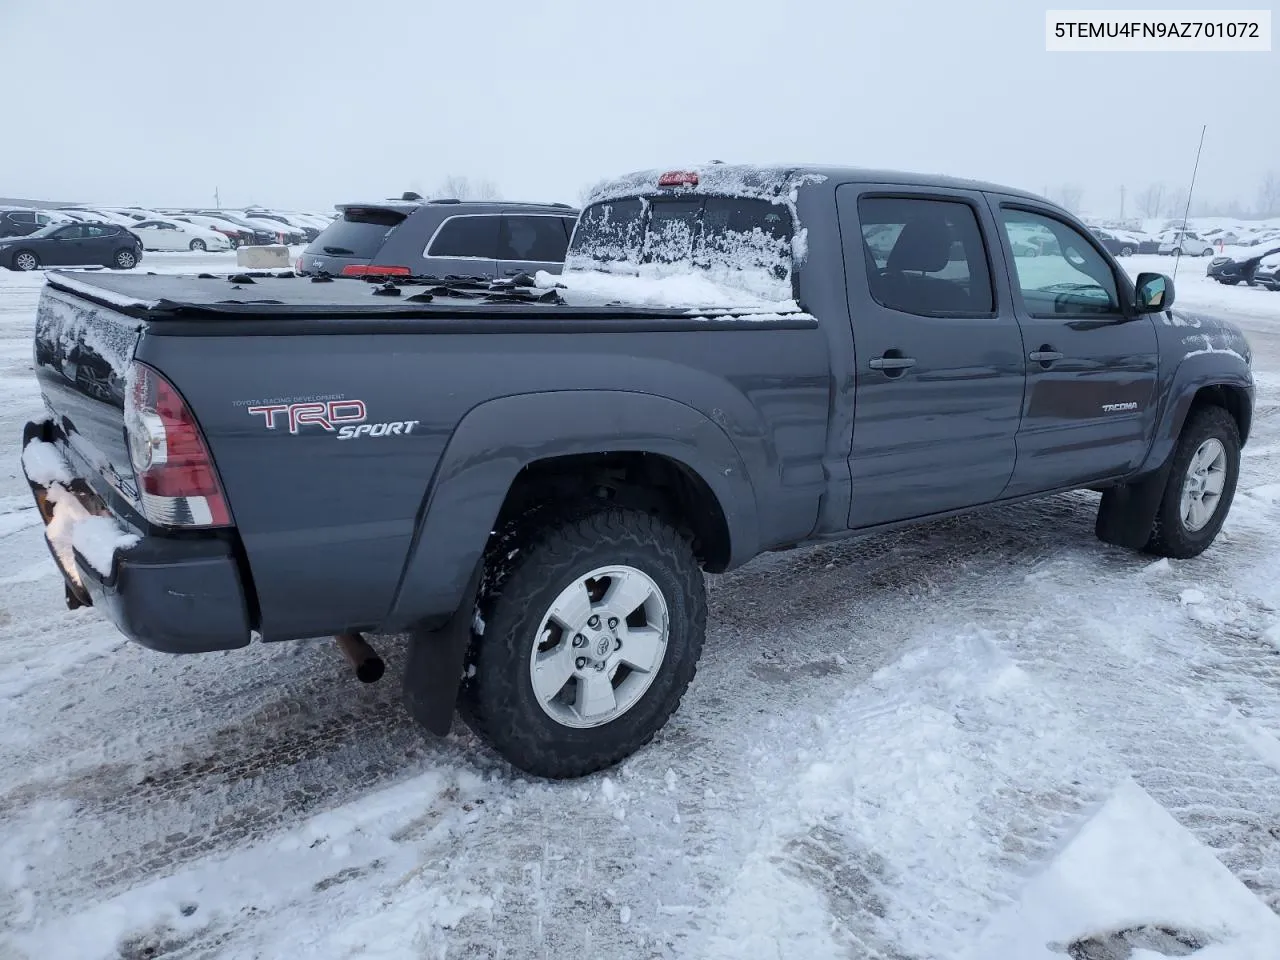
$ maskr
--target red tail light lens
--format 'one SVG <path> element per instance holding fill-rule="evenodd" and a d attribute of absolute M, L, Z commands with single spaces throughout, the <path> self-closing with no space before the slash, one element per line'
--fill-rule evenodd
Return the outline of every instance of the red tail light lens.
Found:
<path fill-rule="evenodd" d="M 129 388 L 126 394 L 125 420 L 130 456 L 138 481 L 143 510 L 148 520 L 157 525 L 190 528 L 225 527 L 231 524 L 230 513 L 207 444 L 190 410 L 176 389 L 158 372 L 145 364 L 135 362 L 131 370 Z"/>
<path fill-rule="evenodd" d="M 342 275 L 349 277 L 384 276 L 411 276 L 411 271 L 407 266 L 391 265 L 353 265 L 343 266 Z"/>

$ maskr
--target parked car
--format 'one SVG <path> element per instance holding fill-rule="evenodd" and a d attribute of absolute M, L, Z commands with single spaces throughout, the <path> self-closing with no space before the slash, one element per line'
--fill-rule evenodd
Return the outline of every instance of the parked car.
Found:
<path fill-rule="evenodd" d="M 254 234 L 249 228 L 238 226 L 227 221 L 214 218 L 182 213 L 170 214 L 169 219 L 192 224 L 214 231 L 224 237 L 233 249 L 253 242 Z"/>
<path fill-rule="evenodd" d="M 490 278 L 537 271 L 560 272 L 578 211 L 562 204 L 438 201 L 394 201 L 341 205 L 341 214 L 298 258 L 294 269 L 301 274 L 327 273 L 337 276 L 361 276 L 373 274 L 440 276 L 461 275 Z"/>
<path fill-rule="evenodd" d="M 46 211 L 23 208 L 2 208 L 0 212 L 0 238 L 23 236 L 31 234 L 42 228 L 59 221 L 58 219 Z"/>
<path fill-rule="evenodd" d="M 1109 253 L 1118 256 L 1128 256 L 1139 252 L 1140 240 L 1133 235 L 1117 231 L 1112 231 L 1099 228 L 1092 228 L 1092 231 Z"/>
<path fill-rule="evenodd" d="M 140 262 L 143 248 L 140 239 L 126 228 L 113 223 L 50 223 L 27 236 L 0 239 L 0 265 L 12 270 L 29 271 L 44 267 L 97 265 L 130 270 Z"/>
<path fill-rule="evenodd" d="M 1157 251 L 1158 254 L 1180 256 L 1184 254 L 1194 256 L 1211 256 L 1214 252 L 1213 246 L 1195 233 L 1190 231 L 1171 231 L 1161 236 Z"/>
<path fill-rule="evenodd" d="M 241 216 L 229 211 L 220 210 L 202 210 L 193 212 L 200 216 L 215 218 L 232 224 L 237 227 L 248 231 L 252 237 L 252 244 L 259 245 L 275 244 L 280 242 L 280 232 L 272 227 L 253 223 Z"/>
<path fill-rule="evenodd" d="M 300 222 L 294 218 L 273 212 L 254 209 L 246 211 L 246 216 L 254 220 L 277 222 L 287 229 L 301 235 L 301 242 L 309 242 L 317 238 L 322 229 L 313 225 Z"/>
<path fill-rule="evenodd" d="M 137 219 L 112 211 L 98 208 L 82 207 L 75 207 L 62 212 L 77 212 L 87 216 L 96 221 L 116 224 L 130 228 L 136 223 Z"/>
<path fill-rule="evenodd" d="M 145 250 L 178 251 L 189 250 L 194 252 L 230 250 L 231 246 L 229 239 L 216 231 L 191 223 L 166 219 L 140 220 L 132 230 L 142 239 Z"/>
<path fill-rule="evenodd" d="M 1206 270 L 1207 276 L 1225 285 L 1235 285 L 1242 281 L 1249 285 L 1253 285 L 1256 272 L 1262 260 L 1280 252 L 1280 246 L 1274 246 L 1249 256 L 1217 256 L 1212 259 Z"/>
<path fill-rule="evenodd" d="M 1273 292 L 1280 292 L 1280 255 L 1274 254 L 1263 259 L 1255 272 L 1254 279 L 1255 284 L 1263 287 Z"/>
<path fill-rule="evenodd" d="M 252 285 L 169 275 L 49 277 L 35 315 L 35 372 L 49 415 L 26 425 L 22 460 L 72 606 L 93 605 L 136 642 L 168 652 L 200 652 L 337 633 L 350 658 L 371 662 L 360 631 L 412 632 L 403 680 L 409 711 L 432 731 L 447 731 L 456 709 L 516 767 L 539 776 L 576 777 L 612 765 L 649 742 L 680 704 L 702 649 L 708 609 L 702 573 L 732 570 L 763 552 L 872 533 L 989 506 L 1081 488 L 1103 491 L 1094 530 L 1103 541 L 1166 557 L 1193 558 L 1213 544 L 1230 508 L 1255 401 L 1250 345 L 1232 324 L 1201 315 L 1190 338 L 1167 275 L 1129 275 L 1073 215 L 1028 193 L 976 182 L 836 168 L 714 167 L 634 174 L 597 189 L 582 214 L 555 282 L 317 283 L 263 276 Z M 418 256 L 427 244 L 409 219 L 445 215 L 433 238 L 460 221 L 486 219 L 452 235 L 478 255 L 501 217 L 530 217 L 527 207 L 468 216 L 426 203 L 344 223 L 344 240 L 374 257 L 384 248 Z M 1059 253 L 1018 260 L 1007 249 L 1012 232 L 1050 232 Z M 873 252 L 863 239 L 875 228 L 894 239 Z M 104 377 L 68 377 L 68 365 L 104 370 Z"/>

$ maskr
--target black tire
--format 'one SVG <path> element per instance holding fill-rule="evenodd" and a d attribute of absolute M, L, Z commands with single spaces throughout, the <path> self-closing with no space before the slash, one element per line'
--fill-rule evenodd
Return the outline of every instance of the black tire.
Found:
<path fill-rule="evenodd" d="M 208 249 L 204 239 L 196 238 L 191 241 L 188 248 L 193 252 L 204 252 Z"/>
<path fill-rule="evenodd" d="M 134 251 L 122 248 L 116 251 L 112 258 L 111 267 L 119 269 L 132 269 L 136 267 L 138 262 L 137 256 Z"/>
<path fill-rule="evenodd" d="M 1222 279 L 1218 281 L 1225 285 L 1232 286 L 1237 285 L 1240 281 L 1237 279 Z"/>
<path fill-rule="evenodd" d="M 603 506 L 568 515 L 548 512 L 499 539 L 477 605 L 484 627 L 481 635 L 474 634 L 459 706 L 464 720 L 514 766 L 536 777 L 577 778 L 611 766 L 647 744 L 673 713 L 694 676 L 704 640 L 707 612 L 704 579 L 687 537 L 662 518 L 636 510 Z M 544 710 L 534 690 L 530 665 L 541 624 L 558 596 L 580 578 L 607 565 L 626 565 L 644 573 L 656 586 L 668 610 L 667 646 L 651 682 L 634 704 L 609 722 L 593 727 L 574 727 L 561 723 Z"/>
<path fill-rule="evenodd" d="M 1201 256 L 1207 257 L 1212 256 L 1214 252 L 1211 246 L 1203 251 L 1202 252 Z"/>
<path fill-rule="evenodd" d="M 23 249 L 15 252 L 11 257 L 10 262 L 13 270 L 23 272 L 36 270 L 40 268 L 40 261 L 38 255 L 32 250 Z"/>
<path fill-rule="evenodd" d="M 1176 247 L 1171 251 L 1171 255 L 1175 257 L 1181 257 L 1182 251 L 1180 247 Z"/>
<path fill-rule="evenodd" d="M 1144 549 L 1147 553 L 1178 559 L 1188 559 L 1199 555 L 1212 544 L 1227 517 L 1238 481 L 1240 460 L 1240 444 L 1238 428 L 1234 418 L 1222 407 L 1212 405 L 1195 408 L 1184 426 L 1176 448 L 1167 483 L 1151 535 Z M 1192 458 L 1208 439 L 1217 439 L 1223 444 L 1226 456 L 1224 485 L 1213 514 L 1207 524 L 1198 530 L 1189 530 L 1182 517 L 1181 498 Z"/>

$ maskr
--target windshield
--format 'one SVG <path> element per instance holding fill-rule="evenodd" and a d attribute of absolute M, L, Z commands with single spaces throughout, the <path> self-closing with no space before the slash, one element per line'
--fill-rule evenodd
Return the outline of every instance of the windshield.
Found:
<path fill-rule="evenodd" d="M 792 298 L 793 246 L 795 231 L 792 215 L 786 206 L 761 199 L 736 197 L 684 195 L 627 198 L 593 204 L 583 211 L 573 237 L 565 265 L 571 269 L 656 276 L 702 271 L 715 281 L 778 299 Z"/>

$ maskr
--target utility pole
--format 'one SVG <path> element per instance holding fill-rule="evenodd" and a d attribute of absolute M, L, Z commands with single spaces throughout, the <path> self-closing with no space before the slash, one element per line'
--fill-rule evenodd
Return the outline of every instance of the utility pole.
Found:
<path fill-rule="evenodd" d="M 1126 189 L 1124 185 L 1121 185 L 1120 190 L 1120 219 L 1124 221 L 1125 215 L 1125 195 Z"/>
<path fill-rule="evenodd" d="M 219 191 L 216 186 L 214 195 L 215 199 L 215 208 L 220 209 L 220 202 Z"/>

